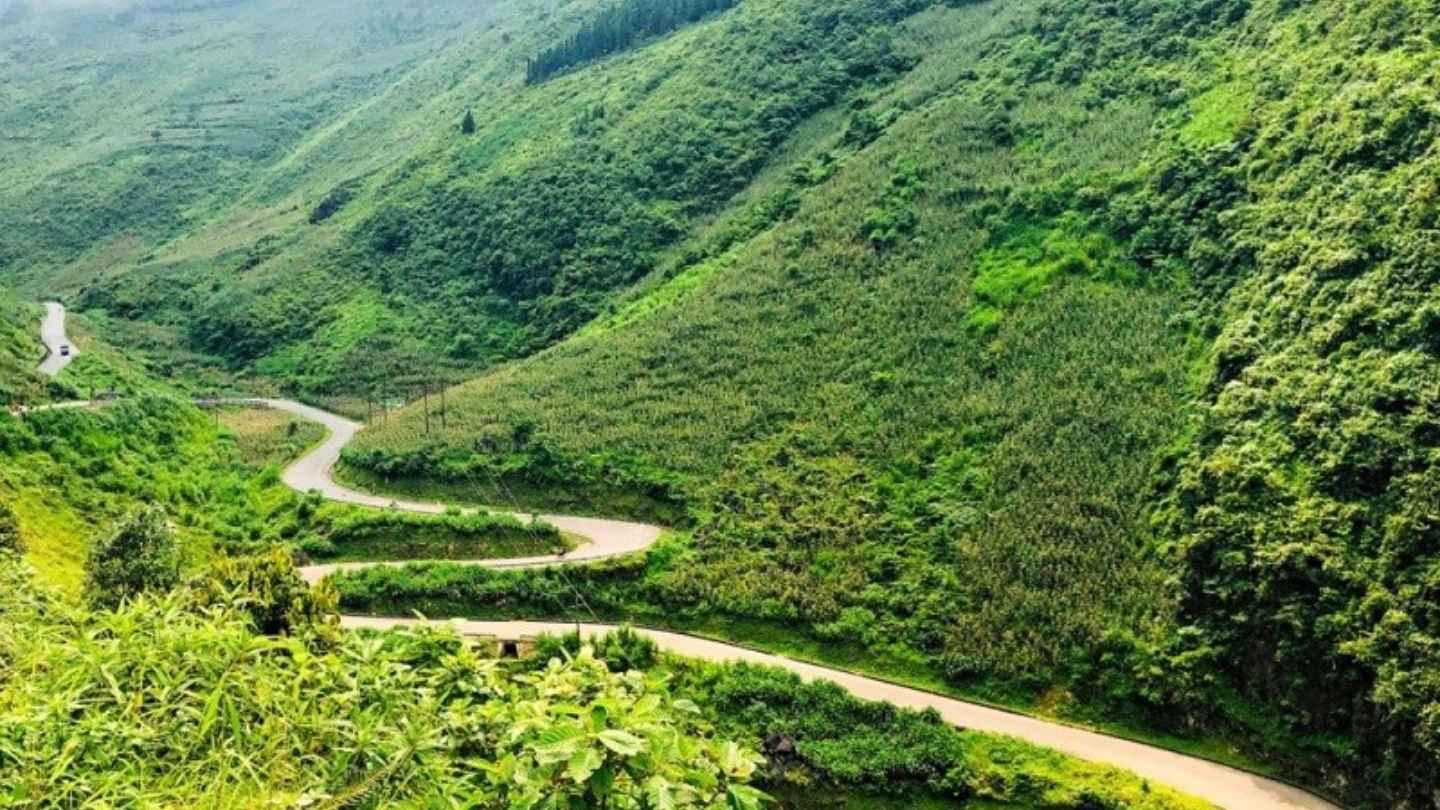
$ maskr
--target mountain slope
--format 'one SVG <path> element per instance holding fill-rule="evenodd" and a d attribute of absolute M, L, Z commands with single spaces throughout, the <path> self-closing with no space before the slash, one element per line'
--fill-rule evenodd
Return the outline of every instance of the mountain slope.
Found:
<path fill-rule="evenodd" d="M 781 622 L 903 662 L 923 662 L 958 682 L 1015 685 L 1179 727 L 1220 729 L 1373 807 L 1425 801 L 1436 769 L 1433 615 L 1437 398 L 1435 162 L 1435 3 L 1149 2 L 1136 4 L 1047 2 L 931 11 L 901 29 L 900 50 L 921 57 L 914 70 L 815 134 L 786 171 L 762 177 L 748 200 L 703 232 L 618 309 L 561 346 L 451 391 L 447 428 L 426 430 L 418 408 L 362 439 L 348 460 L 357 475 L 411 489 L 417 477 L 487 501 L 517 488 L 593 487 L 592 508 L 609 512 L 616 487 L 686 504 L 694 518 L 693 541 L 619 585 L 601 577 L 606 609 Z M 553 611 L 520 591 L 493 598 L 496 608 Z"/>
<path fill-rule="evenodd" d="M 205 226 L 241 199 L 249 210 L 273 205 L 298 187 L 304 159 L 328 133 L 359 116 L 387 86 L 405 78 L 461 32 L 511 13 L 508 4 L 489 4 L 482 11 L 454 1 L 405 9 L 393 3 L 297 3 L 280 0 L 52 5 L 14 0 L 0 23 L 0 59 L 7 76 L 1 124 L 9 136 L 0 141 L 0 164 L 5 166 L 0 216 L 5 224 L 0 264 L 41 286 L 86 281 L 90 275 L 140 260 L 173 238 Z M 392 130 L 348 137 L 354 150 L 336 158 L 374 153 L 378 144 L 415 140 L 415 130 Z"/>
<path fill-rule="evenodd" d="M 1440 50 L 1437 0 L 1214 0 L 927 2 L 916 0 L 752 0 L 526 87 L 526 61 L 615 11 L 606 3 L 496 5 L 491 27 L 443 16 L 390 51 L 396 71 L 333 101 L 249 163 L 190 146 L 173 161 L 164 137 L 94 164 L 191 177 L 194 166 L 242 167 L 213 199 L 193 184 L 138 210 L 159 219 L 107 224 L 129 192 L 82 212 L 55 177 L 42 193 L 19 168 L 0 260 L 115 316 L 157 323 L 191 347 L 312 394 L 345 392 L 388 403 L 467 372 L 494 370 L 447 393 L 444 417 L 413 407 L 367 435 L 347 458 L 348 474 L 397 489 L 446 490 L 478 500 L 663 516 L 686 533 L 641 562 L 586 573 L 592 604 L 623 616 L 790 632 L 874 664 L 1040 709 L 1226 738 L 1367 807 L 1427 806 L 1440 768 L 1435 556 L 1440 446 L 1436 60 Z M 466 573 L 454 584 L 387 570 L 346 596 L 442 605 L 459 612 L 565 612 L 542 576 Z M 29 200 L 54 199 L 52 223 L 83 222 L 86 234 L 30 229 Z"/>
<path fill-rule="evenodd" d="M 97 284 L 95 270 L 74 264 L 66 274 L 84 305 L 180 328 L 191 346 L 317 392 L 379 386 L 346 373 L 361 358 L 389 351 L 415 376 L 438 378 L 528 353 L 575 330 L 754 178 L 802 122 L 865 86 L 878 85 L 905 67 L 906 58 L 892 49 L 884 28 L 925 5 L 914 0 L 849 0 L 842 4 L 748 3 L 700 21 L 646 47 L 605 60 L 600 84 L 585 69 L 519 92 L 525 59 L 588 16 L 597 3 L 572 3 L 552 15 L 539 3 L 494 11 L 498 27 L 471 25 L 348 117 L 292 149 L 229 214 L 183 228 L 175 241 L 150 254 L 136 254 Z M 430 133 L 409 142 L 377 140 L 373 130 L 393 127 Z M 473 135 L 460 132 L 461 113 L 469 108 L 479 122 Z"/>

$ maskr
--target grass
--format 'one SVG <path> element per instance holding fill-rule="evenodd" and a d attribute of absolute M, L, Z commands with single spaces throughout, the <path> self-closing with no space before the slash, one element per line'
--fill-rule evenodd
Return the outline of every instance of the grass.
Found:
<path fill-rule="evenodd" d="M 363 433 L 345 457 L 347 476 L 366 485 L 486 500 L 503 494 L 484 490 L 490 469 L 513 469 L 509 481 L 546 481 L 537 506 L 624 509 L 611 481 L 672 486 L 699 520 L 693 590 L 748 616 L 778 612 L 807 625 L 834 623 L 847 608 L 869 609 L 883 634 L 945 663 L 958 679 L 1023 677 L 1046 689 L 1069 658 L 1118 626 L 1157 630 L 1165 599 L 1162 566 L 1145 552 L 1143 506 L 1153 460 L 1182 423 L 1190 357 L 1182 290 L 1106 272 L 1066 273 L 1023 302 L 993 331 L 979 333 L 962 326 L 977 304 L 978 257 L 1016 251 L 1000 199 L 1049 196 L 1072 184 L 1124 183 L 1149 139 L 1154 109 L 1132 98 L 1091 110 L 1066 88 L 1038 83 L 1017 96 L 1009 117 L 1029 138 L 1014 147 L 977 135 L 990 112 L 967 77 L 979 49 L 1027 12 L 1024 3 L 932 11 L 906 35 L 925 40 L 920 62 L 903 80 L 875 95 L 790 163 L 808 168 L 796 187 L 798 208 L 707 259 L 704 281 L 680 293 L 661 281 L 643 315 L 619 320 L 450 391 L 448 428 L 427 434 L 414 407 Z M 907 236 L 878 250 L 864 230 L 867 210 L 901 206 L 915 221 Z M 1109 248 L 1093 217 L 1082 211 L 1063 229 L 1069 244 L 1090 246 L 1107 263 Z M 889 123 L 862 148 L 846 134 L 863 112 Z M 506 449 L 512 436 L 531 430 L 547 467 Z M 704 237 L 689 246 L 703 256 L 710 243 Z"/>
<path fill-rule="evenodd" d="M 545 481 L 544 491 L 519 490 L 537 506 L 614 513 L 632 504 L 614 496 L 612 481 L 673 482 L 695 525 L 692 556 L 654 580 L 667 602 L 645 605 L 634 619 L 679 613 L 737 625 L 738 640 L 768 624 L 801 639 L 852 638 L 833 663 L 873 667 L 905 661 L 901 674 L 974 694 L 1004 683 L 1002 700 L 1029 708 L 1121 629 L 1160 639 L 1170 631 L 1165 565 L 1148 548 L 1145 508 L 1153 464 L 1183 425 L 1195 350 L 1185 313 L 1185 278 L 1129 262 L 1094 211 L 1108 189 L 1129 184 L 1153 135 L 1157 108 L 1142 96 L 1096 102 L 1065 86 L 1034 82 L 1008 98 L 998 136 L 979 54 L 1031 10 L 1024 3 L 932 11 L 903 28 L 902 44 L 921 58 L 904 78 L 836 113 L 827 131 L 804 133 L 767 185 L 676 252 L 634 301 L 576 338 L 450 391 L 448 428 L 427 433 L 414 407 L 363 433 L 345 457 L 348 480 L 389 491 L 486 501 L 500 496 L 488 472 L 508 469 L 511 482 Z M 759 202 L 793 194 L 788 214 L 752 219 Z M 964 327 L 978 307 L 1001 313 L 987 330 Z M 471 599 L 451 608 L 467 615 L 486 606 Z M 806 640 L 797 651 L 819 656 L 822 642 Z M 513 450 L 515 435 L 533 436 L 527 449 Z M 393 610 L 437 610 L 422 600 Z M 1041 284 L 1010 283 L 1038 272 Z"/>
<path fill-rule="evenodd" d="M 214 412 L 218 423 L 230 431 L 234 438 L 238 459 L 245 465 L 259 469 L 274 465 L 283 466 L 296 459 L 306 451 L 322 442 L 328 436 L 325 428 L 317 423 L 302 419 L 282 411 L 267 409 L 222 408 Z"/>
<path fill-rule="evenodd" d="M 41 401 L 47 396 L 46 383 L 35 370 L 45 355 L 45 350 L 39 339 L 39 325 L 44 312 L 38 305 L 23 301 L 7 291 L 0 291 L 0 396 L 8 408 L 9 404 Z"/>
<path fill-rule="evenodd" d="M 1431 609 L 1436 452 L 1435 96 L 1437 21 L 1422 2 L 1003 2 L 927 8 L 904 2 L 757 2 L 528 91 L 512 92 L 517 54 L 584 21 L 584 3 L 516 30 L 475 32 L 377 94 L 373 111 L 393 114 L 409 90 L 442 87 L 393 121 L 353 110 L 364 131 L 414 134 L 404 149 L 374 148 L 354 167 L 300 147 L 238 213 L 179 195 L 181 207 L 219 232 L 173 220 L 141 223 L 55 276 L 62 285 L 113 261 L 125 268 L 89 289 L 94 304 L 155 319 L 240 366 L 265 367 L 300 389 L 405 399 L 407 388 L 525 356 L 455 390 L 440 430 L 415 406 L 366 433 L 346 457 L 351 470 L 413 489 L 439 482 L 480 501 L 518 495 L 576 510 L 641 512 L 657 494 L 694 523 L 684 565 L 633 585 L 669 602 L 645 606 L 777 622 L 936 669 L 957 688 L 996 683 L 1080 714 L 1222 729 L 1377 806 L 1415 805 L 1436 793 Z M 139 212 L 166 212 L 145 195 L 210 175 L 205 155 L 167 148 L 115 157 L 116 185 L 74 183 L 59 190 L 120 189 Z M 87 204 L 0 218 L 0 262 L 74 238 Z M 321 226 L 302 225 L 315 202 L 342 186 L 354 196 Z M 475 139 L 454 132 L 460 100 L 482 111 Z"/>
<path fill-rule="evenodd" d="M 1217 85 L 1191 100 L 1191 119 L 1181 130 L 1180 135 L 1190 145 L 1200 148 L 1210 147 L 1234 139 L 1246 120 L 1251 106 L 1254 102 L 1254 87 L 1244 80 L 1237 79 Z"/>
<path fill-rule="evenodd" d="M 342 464 L 336 467 L 336 479 L 357 489 L 399 499 L 436 500 L 456 506 L 501 511 L 543 511 L 558 514 L 616 518 L 626 517 L 647 520 L 665 525 L 682 525 L 688 518 L 675 504 L 622 486 L 593 487 L 580 490 L 565 484 L 549 484 L 510 479 L 437 482 L 432 479 L 388 478 L 351 464 Z"/>
<path fill-rule="evenodd" d="M 228 497 L 242 486 L 243 477 L 227 465 L 227 446 L 220 432 L 196 411 L 171 401 L 150 399 L 97 410 L 33 414 L 21 422 L 4 415 L 7 439 L 0 488 L 16 510 L 30 559 L 37 569 L 40 580 L 72 596 L 78 593 L 85 555 L 91 539 L 128 510 L 148 502 L 159 502 L 171 509 L 189 566 L 199 566 L 233 529 L 227 510 L 217 510 L 212 499 L 223 493 Z"/>

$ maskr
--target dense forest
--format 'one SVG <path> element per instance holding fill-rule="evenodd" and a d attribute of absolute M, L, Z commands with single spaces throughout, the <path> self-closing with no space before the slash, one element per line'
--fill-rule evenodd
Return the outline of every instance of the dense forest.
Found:
<path fill-rule="evenodd" d="M 739 0 L 625 0 L 598 13 L 567 41 L 546 50 L 527 62 L 526 81 L 531 84 L 541 82 L 555 74 L 577 65 L 626 50 L 638 40 L 665 34 L 713 13 L 731 8 Z"/>

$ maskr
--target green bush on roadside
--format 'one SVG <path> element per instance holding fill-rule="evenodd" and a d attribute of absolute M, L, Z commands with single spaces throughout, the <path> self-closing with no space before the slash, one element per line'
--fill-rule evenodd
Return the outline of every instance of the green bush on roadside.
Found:
<path fill-rule="evenodd" d="M 141 508 L 121 519 L 111 532 L 92 545 L 86 564 L 85 596 L 93 607 L 112 609 L 145 593 L 164 593 L 180 582 L 180 559 L 178 546 L 164 510 L 153 504 Z"/>

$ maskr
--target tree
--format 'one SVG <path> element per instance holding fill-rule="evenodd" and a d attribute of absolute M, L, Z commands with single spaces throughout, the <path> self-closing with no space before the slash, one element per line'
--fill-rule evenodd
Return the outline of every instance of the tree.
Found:
<path fill-rule="evenodd" d="M 8 504 L 0 501 L 0 553 L 9 553 L 23 554 L 25 549 L 19 533 L 18 523 L 15 514 Z"/>
<path fill-rule="evenodd" d="M 709 15 L 732 8 L 738 0 L 625 0 L 602 11 L 573 36 L 546 50 L 526 63 L 526 84 L 535 84 L 570 67 L 622 51 L 642 38 L 662 35 Z"/>
<path fill-rule="evenodd" d="M 179 551 L 163 510 L 153 505 L 141 509 L 123 518 L 113 532 L 92 546 L 86 564 L 85 594 L 88 601 L 97 608 L 112 609 L 124 602 L 146 592 L 170 590 L 179 582 Z"/>
<path fill-rule="evenodd" d="M 461 127 L 462 134 L 469 135 L 475 133 L 476 129 L 476 123 L 472 110 L 467 110 L 463 119 Z"/>

